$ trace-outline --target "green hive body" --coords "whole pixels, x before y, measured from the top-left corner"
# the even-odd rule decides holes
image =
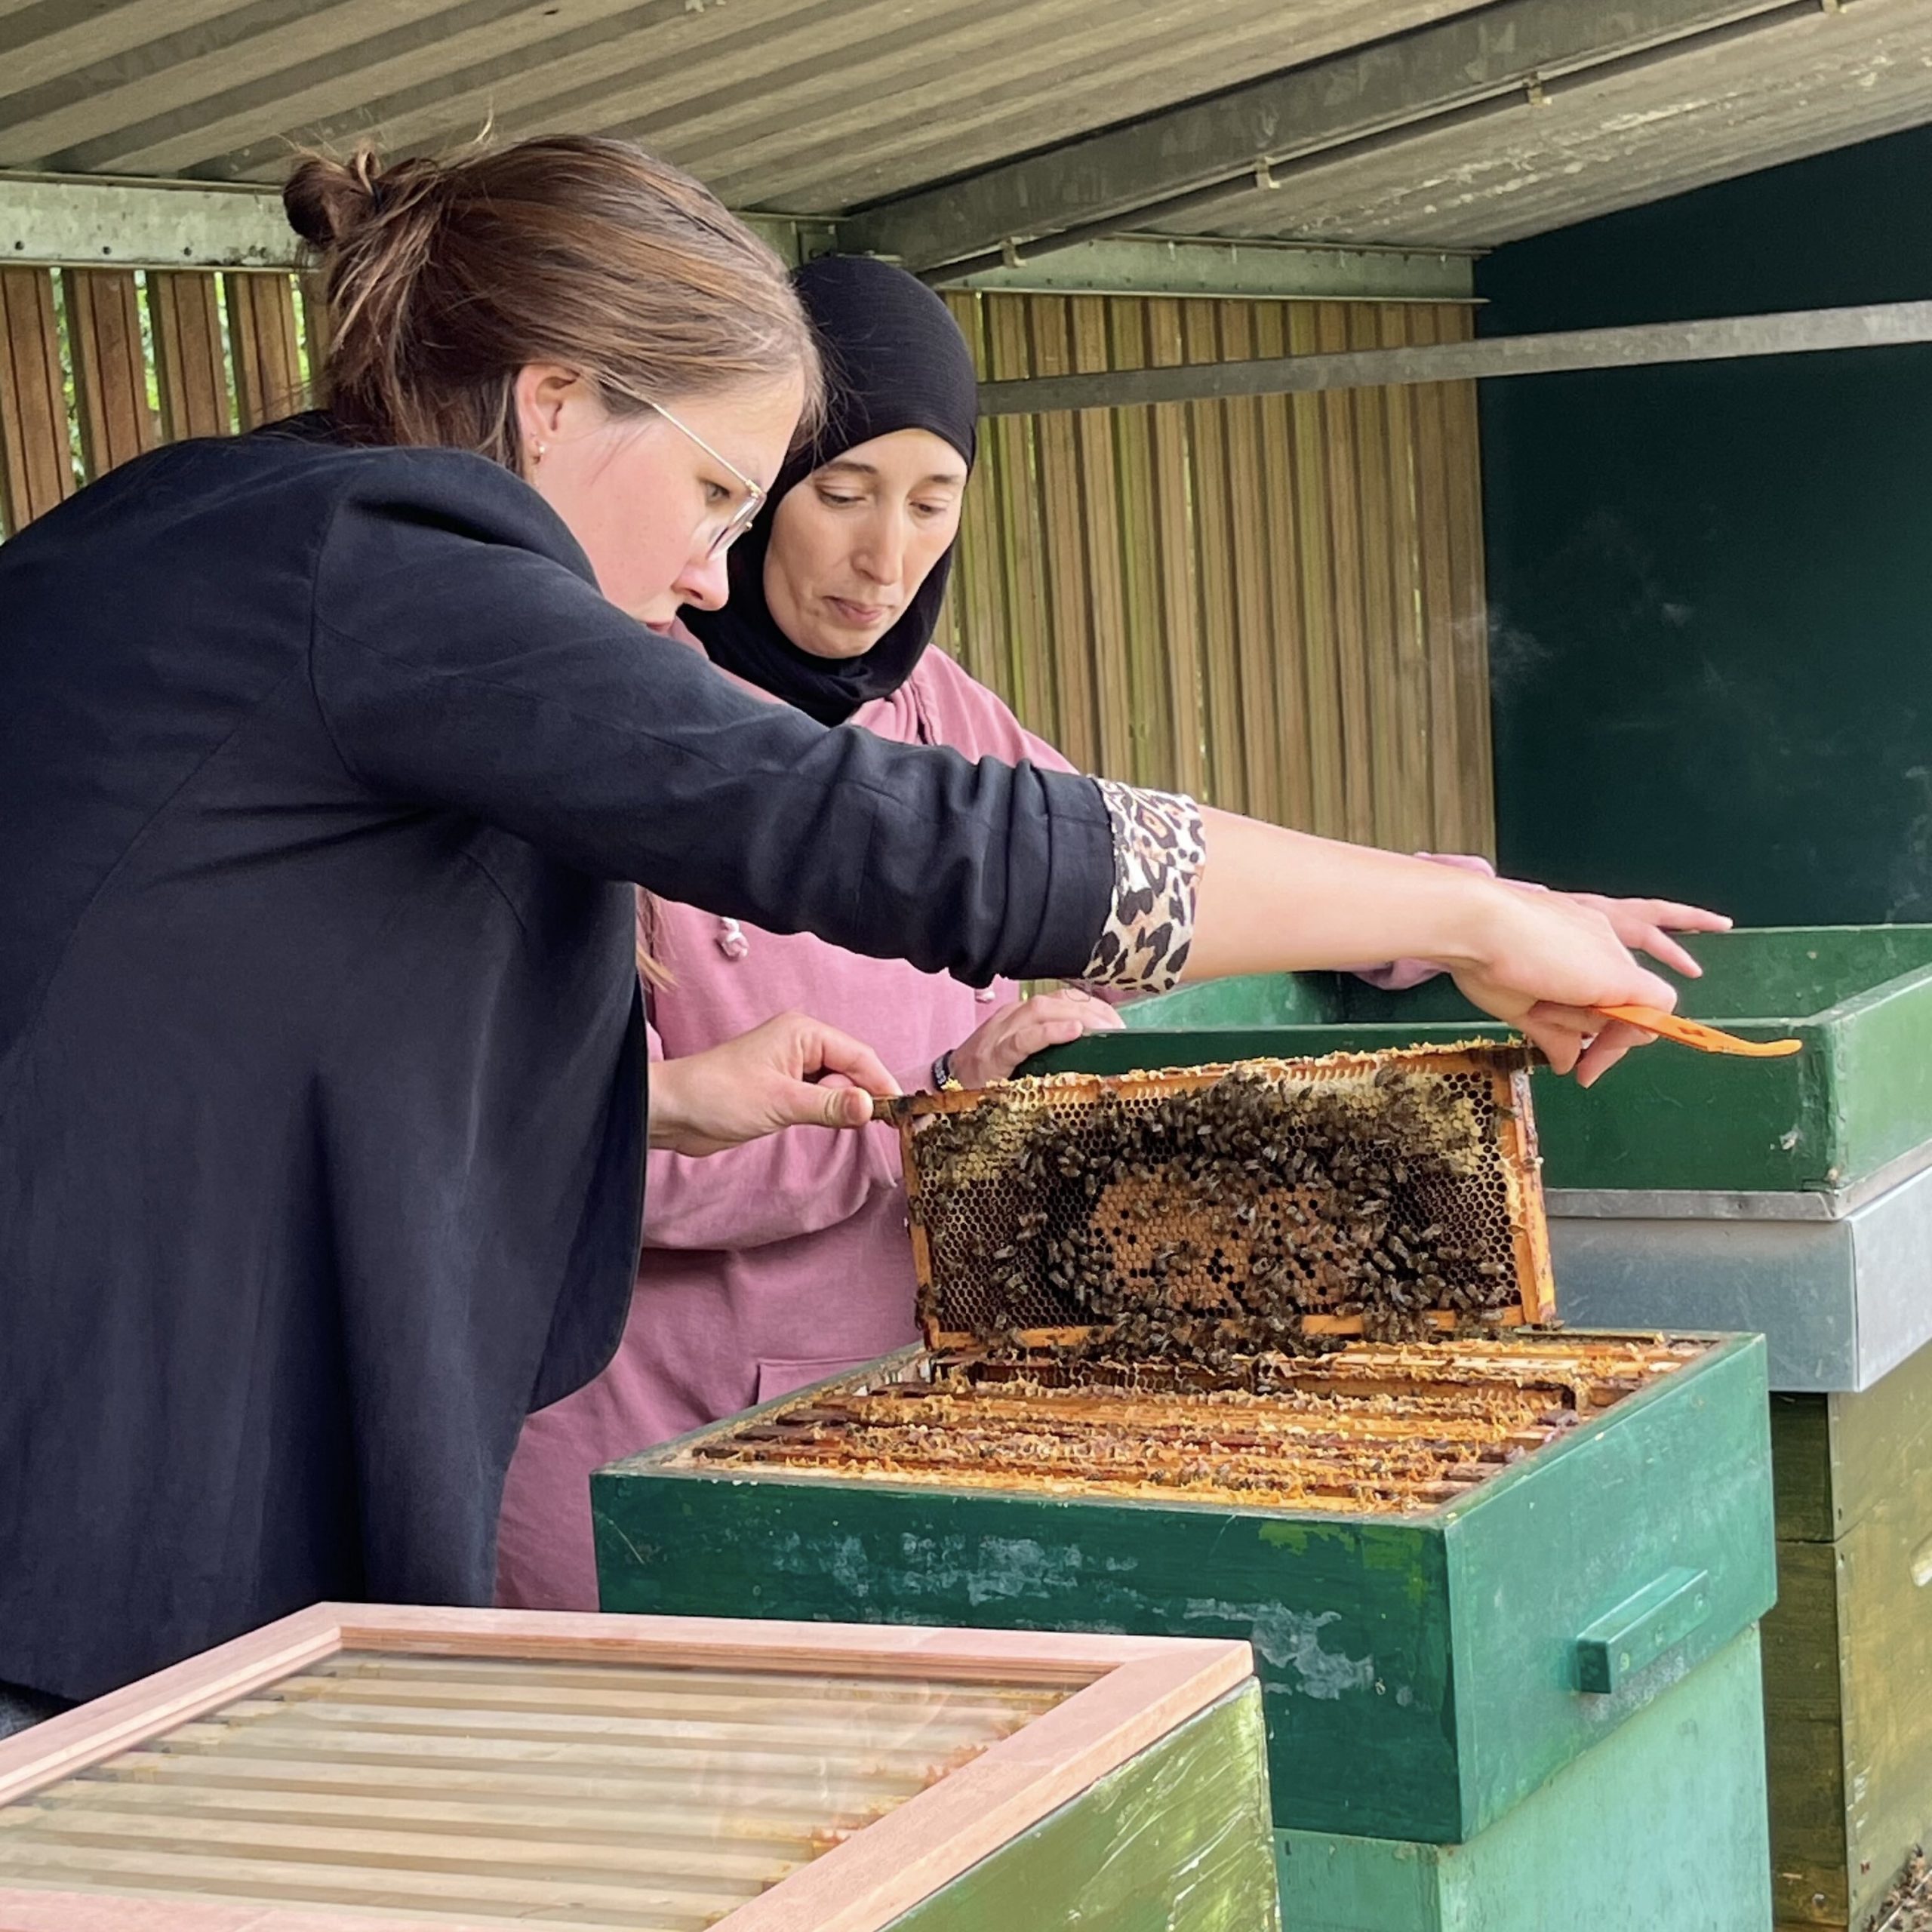
[[[1774,1897],[1780,1925],[1862,1926],[1932,1823],[1932,1605],[1927,1601],[1932,1534],[1932,1351],[1924,1350],[1870,1390],[1858,1394],[1775,1395],[1771,1404],[1778,1531],[1779,1604],[1764,1625]]]
[[[1778,1062],[1721,1061],[1659,1045],[1632,1057],[1587,1096],[1544,1072],[1535,1081],[1560,1314],[1587,1324],[1764,1329],[1767,1334],[1778,1511],[1779,1600],[1763,1626],[1774,1900],[1780,1926],[1860,1927],[1932,1823],[1932,1634],[1921,1584],[1932,1518],[1932,1300],[1924,1289],[1932,1212],[1932,926],[1747,931],[1692,940],[1706,976],[1682,988],[1685,1011],[1756,1038],[1795,1032],[1806,1051]],[[1334,976],[1312,975],[1192,988],[1129,1009],[1130,1033],[1095,1038],[1038,1063],[1112,1071],[1249,1052],[1315,1054],[1466,1032],[1469,1010],[1445,983],[1392,996]]]
[[[1745,1337],[1724,1343],[1438,1509],[1374,1518],[1156,1500],[1109,1500],[679,1466],[689,1446],[747,1426],[739,1418],[600,1472],[592,1482],[602,1606],[607,1610],[1243,1637],[1254,1642],[1266,1714],[1275,1818],[1280,1826],[1447,1844],[1472,1838],[1756,1621],[1773,1596],[1773,1540],[1761,1343]],[[1702,1614],[1605,1695],[1580,1689],[1579,1638],[1677,1572],[1705,1577]]]
[[[1289,1830],[1276,1837],[1284,1919],[1293,1932],[1764,1932],[1769,1914],[1764,1843],[1764,1788],[1757,1638],[1748,1631],[1471,1841],[1452,1847]]]

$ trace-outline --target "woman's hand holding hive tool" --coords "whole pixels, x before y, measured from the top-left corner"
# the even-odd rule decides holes
[[[1475,1005],[1520,1029],[1561,1072],[1574,1069],[1587,1084],[1648,1035],[1621,1023],[1607,1023],[1595,1008],[1636,1004],[1669,1011],[1676,1004],[1674,989],[1636,962],[1602,911],[1561,893],[1521,891],[1470,870],[1324,840],[1209,810],[1202,814],[1208,848],[1198,884],[1196,924],[1183,979],[1302,970],[1346,970],[1361,958],[1420,957],[1438,961]]]
[[[1110,1005],[1075,988],[1038,995],[1001,1008],[951,1053],[952,1072],[961,1086],[976,1089],[1008,1079],[1023,1062],[1051,1047],[1069,1044],[1089,1032],[1118,1029],[1124,1023]]]
[[[1478,959],[1464,964],[1447,964],[1460,989],[1474,1004],[1515,1026],[1543,1053],[1558,1072],[1575,1072],[1580,1084],[1588,1087],[1627,1051],[1653,1037],[1642,1029],[1604,1016],[1604,1007],[1643,1005],[1666,1013],[1675,1005],[1675,989],[1636,963],[1605,914],[1568,894],[1516,893],[1505,887]],[[1601,983],[1646,986],[1646,994],[1613,996],[1585,989]]]
[[[872,1051],[849,1035],[802,1014],[784,1014],[715,1048],[657,1063],[653,1071],[649,1095],[651,1146],[689,1155],[708,1155],[792,1126],[808,1125],[835,1129],[863,1127],[873,1118],[873,1097],[889,1098],[898,1094],[897,1084]]]

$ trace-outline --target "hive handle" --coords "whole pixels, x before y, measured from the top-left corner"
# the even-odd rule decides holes
[[[1708,1572],[1679,1567],[1671,1569],[1590,1625],[1576,1641],[1579,1689],[1589,1694],[1610,1694],[1669,1647],[1687,1638],[1709,1615],[1710,1597]]]

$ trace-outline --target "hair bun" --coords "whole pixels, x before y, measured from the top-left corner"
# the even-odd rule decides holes
[[[372,149],[361,149],[347,162],[317,155],[306,157],[294,169],[282,190],[283,205],[291,226],[300,237],[320,251],[331,250],[373,217],[377,211],[380,165]]]

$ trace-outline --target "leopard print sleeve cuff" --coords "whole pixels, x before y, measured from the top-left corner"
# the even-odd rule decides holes
[[[1204,830],[1200,808],[1190,798],[1135,788],[1107,780],[1096,780],[1112,824],[1115,879],[1113,900],[1098,944],[1083,978],[1088,982],[1150,992],[1164,992],[1177,983],[1190,949],[1195,920],[1198,878],[1205,856]]]

